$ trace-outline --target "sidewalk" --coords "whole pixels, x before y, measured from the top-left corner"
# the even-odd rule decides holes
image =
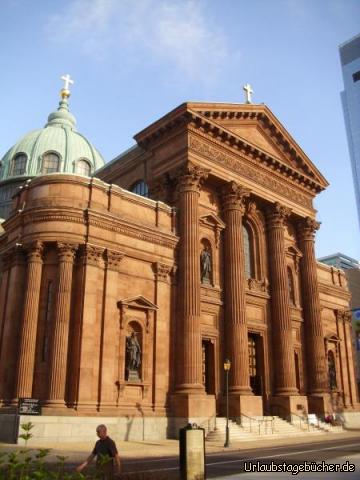
[[[356,438],[360,440],[360,431],[352,431],[352,432],[320,434],[307,437],[291,437],[279,439],[259,439],[255,441],[247,441],[233,442],[229,448],[224,448],[222,443],[205,443],[206,454],[210,454],[222,452],[237,451],[253,449],[259,449],[267,447],[300,444],[305,443],[309,444],[329,440],[333,440],[347,438]],[[159,457],[171,457],[178,456],[179,452],[179,442],[176,440],[161,440],[157,441],[124,441],[116,442],[119,453],[124,462],[128,459]],[[48,448],[52,450],[48,460],[57,455],[63,455],[67,457],[67,463],[77,463],[82,461],[92,450],[97,438],[94,434],[94,438],[85,443],[37,443],[29,441],[27,447],[31,449],[44,448]],[[24,446],[0,443],[0,452],[12,451],[15,449],[22,449]]]

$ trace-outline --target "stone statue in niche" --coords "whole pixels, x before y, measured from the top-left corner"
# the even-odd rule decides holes
[[[138,340],[136,332],[132,332],[131,335],[126,337],[126,365],[127,381],[139,381],[140,379],[141,352],[141,348]]]
[[[211,252],[209,246],[205,245],[201,253],[200,258],[201,283],[206,283],[210,284],[211,282],[211,275],[212,265]]]
[[[334,390],[337,388],[336,371],[334,356],[333,356],[332,352],[329,352],[328,357],[328,370],[329,382],[329,386],[330,390]]]

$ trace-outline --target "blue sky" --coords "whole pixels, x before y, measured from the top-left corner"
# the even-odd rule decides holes
[[[79,131],[88,137],[108,161],[133,144],[133,135],[177,105],[187,100],[238,102],[244,101],[242,86],[248,81],[254,89],[253,103],[266,103],[328,180],[331,185],[315,202],[322,225],[317,237],[317,255],[321,256],[340,251],[360,260],[360,243],[349,157],[339,93],[343,87],[337,46],[360,32],[360,0],[69,0],[55,1],[1,0],[0,5],[1,30],[0,77],[2,112],[0,119],[0,157],[24,134],[45,124],[47,115],[57,107],[61,75],[68,72],[75,80],[70,101],[71,111],[76,115]]]

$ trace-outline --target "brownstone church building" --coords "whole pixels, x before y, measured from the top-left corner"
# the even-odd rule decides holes
[[[229,384],[230,413],[231,417],[314,413],[321,414],[358,409],[354,372],[348,289],[343,271],[317,263],[314,250],[315,233],[319,226],[312,200],[329,184],[265,104],[184,103],[134,136],[136,145],[99,169],[95,159],[80,152],[69,168],[55,145],[37,156],[35,172],[20,168],[31,160],[23,151],[10,152],[2,166],[4,174],[15,170],[23,185],[12,192],[11,208],[0,236],[1,274],[0,307],[0,391],[2,419],[8,418],[20,397],[41,399],[44,433],[55,417],[58,433],[65,422],[80,431],[91,417],[114,419],[126,430],[144,428],[152,438],[173,435],[176,428],[189,420],[203,424],[225,413],[224,360],[230,359]],[[58,112],[49,117],[47,128],[76,131],[67,106],[67,95],[63,95]]]

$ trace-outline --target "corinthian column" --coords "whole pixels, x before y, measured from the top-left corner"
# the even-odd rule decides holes
[[[179,230],[180,240],[179,263],[179,284],[180,294],[179,298],[178,339],[179,351],[177,392],[183,392],[202,391],[202,371],[200,317],[200,273],[199,250],[199,221],[198,204],[201,184],[208,176],[209,171],[189,163],[178,172],[179,212]]]
[[[28,262],[24,305],[18,361],[18,366],[15,393],[15,398],[24,397],[31,397],[32,393],[35,357],[37,328],[42,266],[43,262],[42,260],[43,244],[40,242],[36,242],[27,248],[27,264]]]
[[[227,350],[227,354],[231,362],[229,391],[233,394],[252,394],[249,382],[248,337],[246,318],[245,277],[243,250],[242,220],[245,210],[244,200],[250,194],[249,190],[238,185],[234,182],[230,182],[223,191],[223,206],[224,218],[226,226],[224,248],[226,269],[225,274],[225,334]]]
[[[56,310],[54,322],[53,341],[50,360],[49,387],[49,397],[50,403],[55,403],[64,404],[65,394],[67,363],[70,314],[73,266],[77,246],[71,244],[57,243],[59,261],[58,280],[58,288],[56,306]]]
[[[294,360],[294,353],[292,331],[292,325],[290,313],[288,282],[284,238],[285,222],[291,211],[277,202],[267,210],[267,222],[271,284],[272,333],[273,345],[273,362],[275,373],[275,394],[284,396],[297,395],[296,380]]]
[[[298,237],[301,251],[303,255],[300,264],[301,268],[302,290],[303,300],[302,304],[303,310],[305,331],[308,381],[308,393],[313,394],[326,393],[328,389],[327,363],[325,353],[323,329],[322,326],[319,294],[316,261],[314,246],[315,231],[320,228],[320,223],[308,217],[298,224]]]

